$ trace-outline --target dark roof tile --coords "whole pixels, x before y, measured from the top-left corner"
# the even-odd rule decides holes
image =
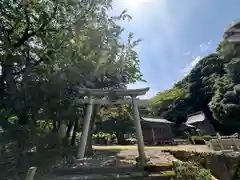
[[[144,121],[150,122],[161,123],[174,124],[174,123],[165,119],[154,118],[150,118],[142,117],[141,119]]]

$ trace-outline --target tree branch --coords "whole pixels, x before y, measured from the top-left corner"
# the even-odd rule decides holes
[[[1,31],[4,35],[6,39],[10,44],[11,41],[10,36],[8,31],[5,27],[4,23],[3,22],[1,18],[0,21],[0,29]]]
[[[26,8],[24,8],[24,13],[26,21],[26,26],[25,30],[23,34],[23,37],[25,37],[29,34],[30,26],[30,19],[28,15],[28,13]]]
[[[90,4],[88,8],[83,14],[84,15],[82,15],[72,24],[68,27],[65,29],[68,29],[72,27],[70,26],[75,26],[75,29],[77,25],[80,25],[78,23],[85,17],[87,17],[85,16],[93,10],[92,8],[94,4],[94,0],[91,0]],[[83,24],[86,22],[81,23]],[[81,27],[76,28],[78,29]]]
[[[28,67],[31,66],[37,66],[41,63],[44,62],[45,58],[46,60],[46,57],[42,57],[37,61],[33,62],[29,62],[29,65],[19,71],[13,73],[14,76],[19,75],[25,72]],[[52,50],[50,50],[46,52],[47,55],[51,55],[54,51]]]
[[[30,33],[28,32],[29,30],[30,24],[29,17],[26,12],[25,10],[25,16],[27,23],[25,30],[22,36],[18,41],[19,42],[15,43],[14,47],[17,48],[21,46],[26,41],[31,37],[35,35],[40,31],[43,31],[45,27],[49,24],[56,14],[57,9],[58,5],[57,4],[54,8],[54,10],[49,19],[47,20],[43,23],[42,24],[38,29],[39,30],[34,31]]]

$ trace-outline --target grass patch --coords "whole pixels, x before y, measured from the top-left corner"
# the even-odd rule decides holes
[[[173,166],[172,162],[160,162],[162,163],[157,163],[154,165],[161,166],[166,166],[164,167],[169,166]]]
[[[163,176],[168,176],[166,177],[170,176],[173,177],[171,176],[176,176],[175,172],[173,171],[166,171],[162,172],[158,175]]]

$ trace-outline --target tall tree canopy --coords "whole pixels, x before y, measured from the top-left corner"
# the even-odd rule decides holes
[[[142,76],[139,70],[139,63],[138,56],[134,48],[140,41],[135,40],[132,33],[129,34],[128,40],[125,44],[121,39],[121,33],[125,30],[117,24],[117,21],[129,17],[124,10],[118,17],[110,17],[107,12],[111,7],[111,0],[98,0],[90,1],[86,0],[56,1],[52,0],[40,1],[1,1],[1,32],[0,36],[1,48],[1,66],[2,72],[0,78],[0,84],[2,117],[16,115],[18,119],[19,124],[24,125],[41,110],[48,116],[55,116],[59,117],[63,109],[73,107],[76,102],[76,98],[77,88],[83,87],[98,88],[104,88],[119,87],[124,88],[126,84],[141,80]]]
[[[125,10],[119,15],[113,17],[108,14],[111,9],[112,0],[46,0],[42,1],[28,0],[9,0],[0,2],[0,65],[1,69],[0,78],[0,124],[5,134],[12,134],[11,140],[16,141],[20,150],[16,152],[23,153],[28,143],[33,136],[27,136],[31,133],[41,130],[41,132],[54,132],[60,129],[61,124],[66,124],[68,128],[66,136],[68,136],[74,126],[74,135],[79,128],[79,121],[84,115],[85,105],[81,103],[82,96],[78,92],[78,88],[126,88],[127,84],[142,80],[142,75],[139,68],[139,60],[135,47],[139,44],[140,40],[135,38],[132,32],[126,39],[122,39],[124,30],[117,21],[132,19]]]
[[[213,88],[215,80],[220,77],[224,74],[224,68],[223,70],[224,64],[220,60],[217,54],[211,54],[207,56],[202,58],[199,62],[183,80],[176,83],[173,88],[162,93],[157,94],[156,96],[152,98],[153,105],[152,106],[156,108],[157,106],[159,109],[159,115],[163,114],[162,115],[170,120],[176,121],[180,123],[186,120],[186,116],[191,113],[193,113],[202,110],[207,112],[208,107],[208,103],[210,102],[212,97],[214,93],[214,88]],[[155,100],[161,99],[158,104]]]
[[[238,44],[231,43],[224,37],[223,39],[219,44],[215,53],[214,53],[202,58],[195,67],[191,70],[189,74],[176,84],[170,89],[162,93],[158,93],[152,100],[153,104],[151,106],[155,114],[161,115],[170,120],[180,123],[186,121],[186,115],[199,111],[203,111],[208,118],[210,119],[217,130],[226,133],[239,132],[239,127],[240,123],[237,115],[240,113],[239,98],[240,77],[239,72],[240,68],[239,64],[240,50]],[[184,93],[178,93],[180,92],[186,92]]]

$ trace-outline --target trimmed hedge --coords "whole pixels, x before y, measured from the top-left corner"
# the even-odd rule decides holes
[[[203,137],[201,136],[193,136],[191,137],[192,141],[195,141],[193,142],[197,145],[205,145],[206,143]]]
[[[211,136],[206,135],[204,136],[192,136],[192,138],[198,139],[202,139],[206,141],[208,141],[214,138]]]
[[[210,136],[207,135],[203,136],[191,136],[191,139],[196,143],[194,144],[201,145],[205,145],[207,140],[208,141],[209,141],[213,138]]]
[[[209,141],[214,137],[207,135],[201,137],[206,141]]]

